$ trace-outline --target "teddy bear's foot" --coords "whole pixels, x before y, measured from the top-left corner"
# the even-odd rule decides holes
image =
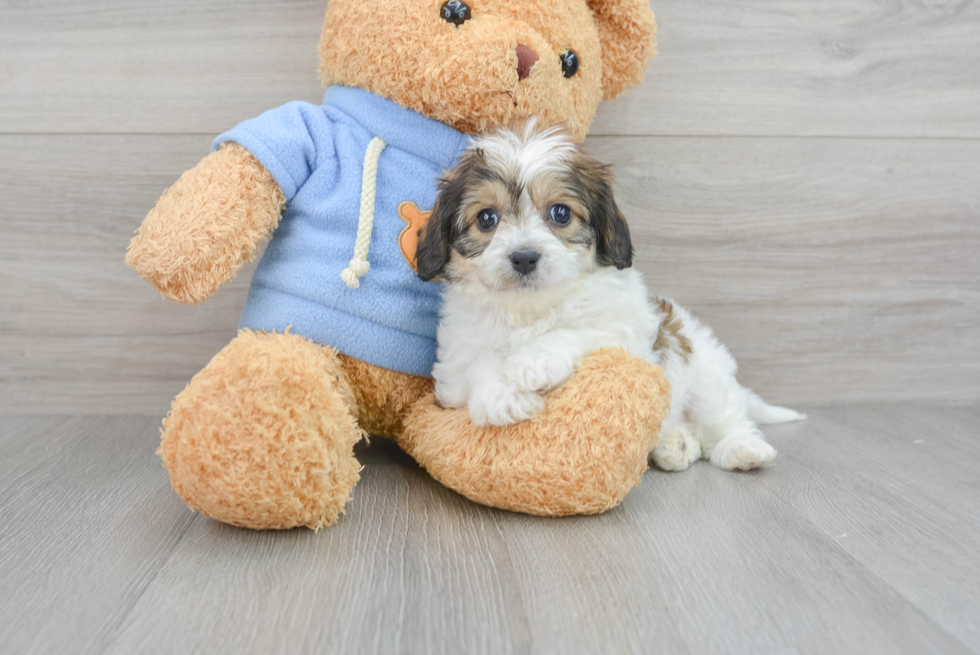
[[[407,419],[404,433],[397,442],[439,481],[467,497],[482,504],[538,515],[552,516],[599,513],[616,505],[640,479],[647,466],[647,456],[656,444],[660,425],[669,408],[669,386],[661,369],[618,349],[600,351],[586,358],[570,380],[547,396],[545,411],[526,421],[503,427],[475,427],[466,409],[444,409],[435,405],[431,394],[419,401]]]
[[[317,529],[334,523],[344,508],[359,477],[359,465],[353,454],[353,445],[363,436],[353,415],[354,397],[336,353],[296,335],[242,331],[202,370],[176,398],[164,423],[160,452],[175,490],[190,506],[215,519],[235,525],[258,529],[306,526]]]

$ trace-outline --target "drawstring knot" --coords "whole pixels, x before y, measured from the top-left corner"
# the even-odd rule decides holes
[[[349,262],[349,266],[342,271],[340,275],[347,286],[352,289],[359,288],[359,279],[367,274],[370,269],[370,264],[367,260],[374,218],[376,191],[377,172],[380,155],[386,144],[380,137],[374,137],[369,143],[365,154],[362,178],[362,185],[357,233],[353,257]]]

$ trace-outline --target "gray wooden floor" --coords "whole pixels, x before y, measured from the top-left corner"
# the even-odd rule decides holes
[[[366,468],[348,512],[335,527],[321,531],[255,532],[230,527],[191,513],[173,493],[153,451],[158,438],[157,419],[137,416],[1,416],[0,426],[0,652],[5,653],[383,653],[980,653],[980,434],[980,409],[878,405],[812,410],[808,422],[766,430],[780,453],[774,468],[753,474],[731,474],[701,463],[681,474],[650,472],[619,508],[597,517],[548,520],[484,508],[443,489],[387,441],[377,439],[359,451]]]

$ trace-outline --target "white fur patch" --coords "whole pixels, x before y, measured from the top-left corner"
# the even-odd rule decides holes
[[[534,177],[562,172],[568,161],[578,150],[559,126],[541,130],[537,128],[538,120],[532,117],[525,124],[520,132],[500,130],[483,137],[476,142],[476,147],[483,152],[489,165],[504,170],[515,171],[515,176],[520,185],[527,186]]]

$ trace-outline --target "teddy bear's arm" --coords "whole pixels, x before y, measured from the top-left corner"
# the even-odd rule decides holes
[[[222,285],[232,279],[244,264],[253,259],[260,245],[277,227],[286,201],[283,192],[272,176],[254,156],[241,145],[228,142],[210,154],[166,191],[145,219],[129,246],[125,261],[164,296],[185,304],[197,304],[209,298]]]

